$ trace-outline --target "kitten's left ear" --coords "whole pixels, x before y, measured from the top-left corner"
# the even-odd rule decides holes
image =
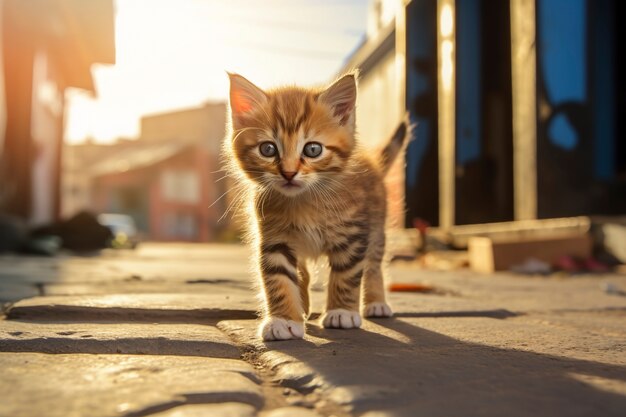
[[[350,73],[342,77],[330,86],[319,95],[319,101],[328,105],[332,110],[334,115],[339,121],[341,125],[348,125],[353,127],[355,119],[354,114],[357,92],[356,81],[357,73]]]
[[[230,104],[233,121],[236,125],[240,123],[242,118],[267,102],[268,98],[265,92],[244,77],[240,75],[232,73],[228,73],[230,81]]]

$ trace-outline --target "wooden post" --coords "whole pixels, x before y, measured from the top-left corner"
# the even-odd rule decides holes
[[[515,220],[529,220],[537,218],[537,109],[536,92],[537,88],[536,79],[536,23],[535,0],[511,0],[510,6],[511,14],[512,87],[514,186],[514,208]]]
[[[406,97],[406,74],[407,70],[406,55],[407,42],[406,37],[406,8],[409,2],[408,0],[403,0],[403,5],[399,9],[395,19],[395,78],[396,76],[395,82],[397,90],[397,96],[399,103],[400,117],[404,117],[407,108]],[[399,124],[400,120],[397,121]]]
[[[455,0],[437,0],[437,33],[438,55],[438,103],[439,155],[439,219],[440,227],[445,230],[451,228],[455,222],[455,173],[456,167],[455,134],[455,51],[456,46],[455,37]]]

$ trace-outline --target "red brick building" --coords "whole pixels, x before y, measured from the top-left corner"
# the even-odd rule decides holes
[[[128,214],[132,216],[150,240],[166,241],[170,240],[195,241],[204,242],[214,240],[218,232],[217,221],[221,214],[217,209],[219,204],[209,207],[220,196],[212,173],[218,169],[216,157],[200,145],[163,144],[130,151],[123,160],[110,159],[96,169],[93,185],[95,206],[102,212],[111,212]]]
[[[216,240],[227,223],[217,222],[224,211],[225,198],[215,203],[225,190],[225,181],[217,181],[220,177],[219,154],[224,133],[226,108],[224,103],[210,103],[200,107],[144,117],[141,123],[141,136],[136,140],[125,140],[113,145],[79,145],[68,151],[78,162],[82,160],[89,165],[75,164],[73,171],[66,179],[66,203],[71,203],[74,194],[81,195],[81,203],[72,205],[74,211],[87,209],[100,213],[118,213],[132,216],[144,238],[150,240],[203,242]],[[84,152],[78,152],[82,146]]]

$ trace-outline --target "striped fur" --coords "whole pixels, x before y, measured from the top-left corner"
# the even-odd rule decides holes
[[[231,81],[232,140],[226,144],[225,150],[231,169],[245,189],[244,196],[250,204],[251,241],[258,251],[265,320],[261,326],[261,336],[266,340],[301,338],[304,334],[304,322],[309,313],[309,273],[306,268],[306,260],[327,256],[331,269],[326,307],[322,322],[325,327],[351,328],[360,326],[359,306],[366,316],[391,316],[391,311],[385,300],[382,269],[385,247],[386,194],[383,178],[392,162],[403,149],[409,129],[406,122],[402,123],[383,152],[377,156],[360,149],[355,139],[356,74],[347,74],[325,90],[317,90],[289,87],[263,91],[239,75],[229,74]],[[308,157],[304,152],[304,145],[310,142],[320,143],[323,149],[320,157]],[[262,155],[259,144],[269,142],[277,148],[276,155]]]

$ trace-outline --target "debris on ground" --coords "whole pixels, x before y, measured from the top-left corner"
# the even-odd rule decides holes
[[[592,233],[596,242],[597,246],[600,250],[601,259],[613,261],[615,263],[626,263],[626,216],[611,218],[593,218]]]
[[[389,285],[389,292],[411,292],[430,293],[435,291],[435,288],[432,286],[427,284],[411,283],[393,283]]]
[[[511,271],[516,273],[523,274],[535,275],[539,274],[543,275],[548,274],[552,272],[552,268],[550,264],[541,260],[534,258],[529,258],[520,264],[514,265],[511,267]]]
[[[578,273],[608,273],[611,269],[609,266],[599,261],[592,257],[582,259],[567,255],[559,257],[554,264],[554,266],[557,270],[573,274]]]
[[[430,270],[443,271],[450,271],[465,268],[469,266],[469,256],[467,251],[440,250],[442,251],[433,251],[426,254],[419,258],[419,263],[422,267]]]
[[[95,214],[85,211],[77,214],[67,219],[39,227],[31,231],[31,238],[55,237],[61,240],[63,248],[79,252],[93,251],[108,248],[113,235],[109,228],[99,223]]]
[[[615,284],[611,282],[603,282],[601,286],[602,290],[607,294],[611,295],[626,296],[626,291],[622,290],[620,287]]]

